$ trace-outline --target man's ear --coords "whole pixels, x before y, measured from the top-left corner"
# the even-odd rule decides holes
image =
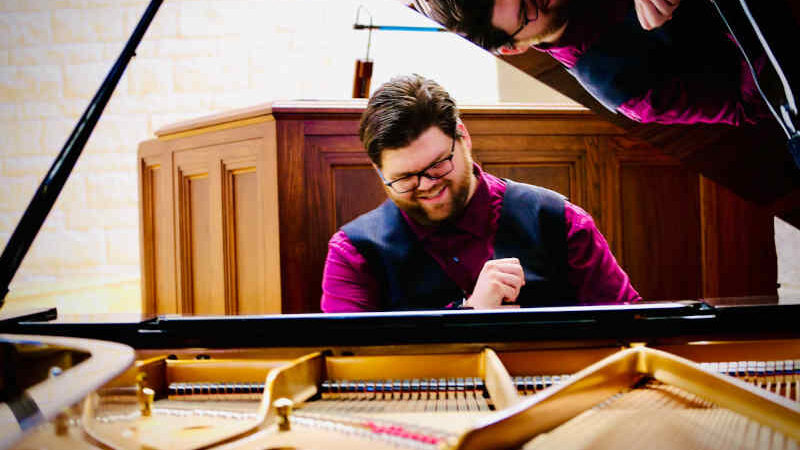
[[[463,122],[459,119],[457,123],[457,130],[461,135],[461,139],[467,151],[471,152],[471,138],[467,129]]]

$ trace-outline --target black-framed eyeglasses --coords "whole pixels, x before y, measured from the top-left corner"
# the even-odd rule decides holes
[[[500,46],[511,50],[515,48],[515,37],[529,24],[537,20],[539,16],[539,7],[534,3],[534,17],[530,19],[527,8],[527,0],[520,0],[520,11],[519,11],[521,23],[518,29],[509,35],[505,44]]]
[[[390,182],[385,179],[382,173],[378,169],[378,174],[385,185],[389,187],[397,193],[406,193],[414,190],[418,188],[421,182],[421,176],[433,180],[439,179],[447,175],[453,171],[454,167],[453,159],[454,157],[454,146],[456,138],[454,136],[451,146],[451,150],[449,156],[440,160],[436,161],[421,171],[396,179]]]

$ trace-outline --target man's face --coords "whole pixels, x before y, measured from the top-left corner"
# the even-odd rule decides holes
[[[464,209],[474,191],[475,181],[473,174],[468,138],[457,138],[453,146],[453,138],[447,135],[436,126],[432,126],[406,147],[383,151],[380,170],[386,180],[390,182],[426,169],[432,165],[449,157],[453,148],[453,170],[439,179],[430,179],[422,176],[416,189],[401,194],[389,187],[385,187],[388,196],[402,210],[419,223],[425,225],[434,225],[458,216]]]
[[[495,0],[491,22],[493,26],[510,34],[516,33],[513,47],[504,46],[497,50],[502,54],[513,54],[525,52],[531,45],[546,43],[552,43],[558,40],[566,28],[568,17],[568,0]],[[520,28],[527,22],[524,28]]]

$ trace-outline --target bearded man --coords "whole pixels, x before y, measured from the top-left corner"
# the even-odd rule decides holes
[[[387,311],[456,308],[488,309],[505,307],[628,303],[641,300],[588,213],[551,190],[492,176],[472,160],[470,135],[450,94],[434,81],[418,75],[396,77],[380,87],[371,97],[360,122],[360,138],[389,197],[382,205],[344,225],[330,239],[322,283],[321,309],[325,312]]]

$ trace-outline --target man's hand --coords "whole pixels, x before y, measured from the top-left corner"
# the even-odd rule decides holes
[[[480,273],[471,297],[464,304],[475,309],[490,309],[503,307],[505,303],[512,303],[516,300],[521,288],[525,283],[523,270],[518,258],[507,258],[487,261]]]
[[[641,25],[646,30],[651,30],[661,26],[672,18],[673,11],[678,7],[680,0],[634,0],[636,12]]]

